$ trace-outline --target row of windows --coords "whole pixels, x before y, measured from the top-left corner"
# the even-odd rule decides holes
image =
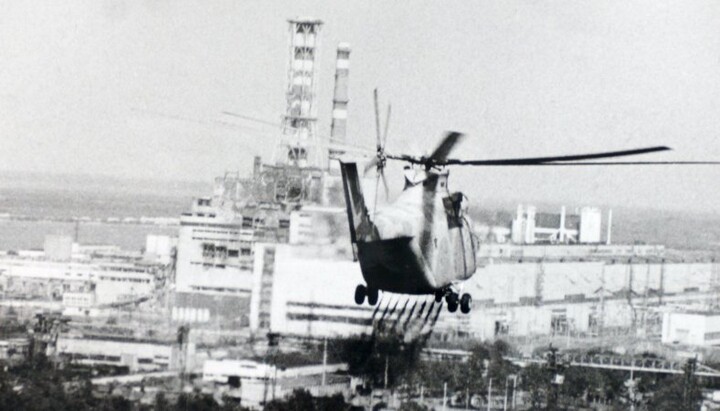
[[[69,356],[74,360],[92,360],[97,361],[116,362],[120,362],[122,357],[118,356],[102,355],[98,354],[94,355],[89,355],[77,353],[64,353]]]
[[[193,234],[201,233],[208,234],[218,234],[229,235],[233,235],[237,236],[239,234],[239,230],[220,230],[216,229],[212,230],[208,229],[196,228],[197,229],[193,229]]]
[[[704,334],[704,338],[706,341],[709,340],[713,340],[720,339],[720,332],[709,332],[711,333],[706,333]]]
[[[230,265],[219,263],[208,262],[192,261],[191,265],[201,266],[204,268],[213,268],[226,269],[224,268],[237,269],[247,271],[252,271],[253,267],[252,261],[239,262],[241,264],[230,264]]]
[[[251,292],[251,290],[247,289],[228,287],[216,287],[194,286],[190,286],[191,290],[196,291],[210,291],[222,293],[243,294],[247,294]]]
[[[218,258],[222,259],[230,257],[231,258],[235,258],[241,255],[244,256],[250,256],[252,252],[251,248],[244,247],[239,249],[230,249],[227,247],[222,245],[218,246],[212,243],[202,243],[202,251],[203,257],[210,258]]]
[[[99,276],[100,280],[102,280],[114,282],[123,282],[144,283],[150,283],[150,280],[148,279],[129,278],[125,277],[115,277]]]
[[[287,319],[291,320],[315,322],[317,321],[341,323],[347,324],[367,326],[372,325],[372,319],[343,316],[321,315],[311,314],[287,313]]]
[[[71,296],[65,295],[64,297],[64,301],[65,303],[82,304],[90,304],[91,300],[91,298],[86,296]]]

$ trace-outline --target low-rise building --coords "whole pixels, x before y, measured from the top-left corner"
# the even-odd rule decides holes
[[[225,359],[223,360],[206,360],[203,366],[203,381],[232,386],[238,389],[227,393],[239,397],[243,406],[255,409],[261,409],[268,401],[287,397],[296,389],[306,389],[314,396],[329,396],[337,394],[341,394],[347,397],[350,391],[350,378],[347,374],[348,366],[344,364],[312,365],[287,368],[258,362],[250,360],[237,360]]]
[[[130,263],[65,261],[53,261],[19,258],[10,256],[0,257],[0,281],[6,298],[16,298],[72,302],[73,307],[87,307],[86,302],[91,301],[98,306],[118,304],[140,300],[152,295],[156,287],[153,266],[140,266]],[[67,301],[63,297],[65,293],[70,293]]]
[[[56,346],[58,355],[70,362],[87,365],[104,365],[120,367],[127,367],[131,371],[151,371],[177,369],[187,365],[187,359],[194,355],[194,344],[190,343],[183,348],[173,342],[130,339],[114,337],[98,338],[75,338],[71,336],[59,336]]]
[[[701,346],[715,346],[720,345],[720,312],[716,311],[671,311],[663,313],[662,338],[662,342],[666,344],[677,344]]]

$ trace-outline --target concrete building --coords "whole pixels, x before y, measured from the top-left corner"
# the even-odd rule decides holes
[[[664,304],[704,303],[715,294],[710,282],[714,268],[712,263],[666,263],[651,259],[614,262],[610,259],[580,260],[561,261],[532,260],[524,262],[501,260],[483,267],[460,287],[474,297],[474,309],[468,316],[441,311],[435,328],[436,333],[459,337],[493,338],[499,335],[529,336],[573,333],[592,335],[609,330],[648,328],[659,335],[661,319],[657,312]],[[413,310],[416,318],[421,306],[432,306],[432,296],[410,296],[382,293],[378,307],[356,305],[352,299],[355,286],[363,281],[358,264],[353,262],[349,251],[345,254],[330,246],[275,244],[257,244],[253,287],[250,308],[250,326],[253,331],[263,333],[269,332],[306,337],[344,336],[370,332],[373,322],[383,316],[394,326],[420,330],[425,324],[407,318]]]
[[[140,266],[129,263],[65,261],[67,262],[26,259],[7,256],[0,259],[0,285],[6,297],[32,299],[63,301],[64,293],[92,294],[94,303],[99,306],[126,303],[151,296],[155,290],[155,275],[152,267]]]
[[[151,234],[146,237],[146,245],[144,251],[144,257],[149,260],[161,264],[166,265],[170,264],[175,256],[178,240],[178,238],[165,235],[157,235]]]
[[[30,341],[26,338],[10,338],[6,339],[0,340],[0,360],[5,361],[10,361],[14,360],[21,361],[25,360],[28,356],[30,351]]]
[[[87,365],[104,365],[120,367],[128,367],[131,372],[142,371],[152,371],[172,369],[178,369],[186,363],[186,359],[194,355],[194,345],[189,343],[185,352],[177,345],[171,342],[143,340],[135,340],[103,338],[87,338],[67,336],[60,336],[56,344],[57,354],[69,362]]]
[[[240,182],[235,180],[235,190],[227,190],[225,179],[220,186],[216,185],[216,192],[213,198],[200,198],[195,200],[191,212],[182,215],[177,248],[177,259],[175,281],[175,298],[172,310],[172,320],[185,323],[212,323],[236,328],[248,326],[249,299],[252,286],[252,276],[254,242],[265,237],[266,232],[258,226],[263,218],[262,225],[273,225],[276,230],[285,219],[275,219],[274,223],[264,221],[264,217],[257,215],[243,215],[233,210],[233,201],[227,195],[236,196]]]
[[[223,360],[206,360],[203,365],[203,381],[217,384],[234,386],[239,389],[228,393],[240,399],[243,406],[255,409],[261,409],[269,400],[286,398],[296,389],[306,389],[314,396],[330,396],[336,394],[342,394],[347,398],[350,391],[350,378],[347,374],[347,364],[336,364],[303,366],[288,368],[246,360],[237,360],[225,359]]]
[[[666,344],[678,344],[698,346],[716,346],[720,345],[720,312],[712,311],[669,311],[663,313],[662,334],[662,342]]]
[[[43,248],[45,258],[57,261],[68,261],[72,258],[73,248],[73,241],[72,237],[63,235],[46,235]]]
[[[532,206],[525,207],[518,205],[516,215],[511,224],[511,237],[514,244],[533,244],[537,243],[550,244],[569,244],[573,243],[586,244],[596,244],[601,242],[602,222],[600,209],[593,207],[583,207],[574,214],[567,214],[565,206],[561,207],[559,214],[537,212],[536,207]],[[610,213],[609,215],[608,224],[610,224]]]

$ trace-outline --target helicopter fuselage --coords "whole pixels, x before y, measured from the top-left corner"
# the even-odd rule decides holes
[[[426,172],[419,181],[406,182],[406,188],[395,202],[370,214],[365,206],[355,163],[342,163],[342,168],[352,239],[355,246],[362,273],[368,288],[404,294],[429,294],[448,289],[451,285],[469,278],[476,270],[475,254],[477,242],[471,231],[472,224],[464,209],[464,197],[459,193],[449,193],[447,186],[447,173]]]

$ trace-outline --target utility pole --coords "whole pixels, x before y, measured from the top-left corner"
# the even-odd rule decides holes
[[[663,305],[664,287],[664,283],[665,283],[664,279],[665,275],[665,258],[661,258],[661,263],[660,280],[658,296],[658,301],[659,305]]]
[[[554,410],[557,409],[558,397],[558,390],[560,385],[564,382],[564,376],[560,374],[561,368],[557,361],[557,353],[558,349],[554,347],[550,344],[547,363],[548,370],[551,372],[552,377],[551,384],[552,388],[551,393],[548,399],[548,409]]]
[[[605,292],[606,294],[605,284],[606,262],[603,262],[601,269],[601,281],[600,294],[599,311],[597,323],[597,334],[600,339],[601,348],[604,348],[604,336],[605,314]]]
[[[327,357],[327,336],[324,340],[323,360],[322,381],[323,388],[326,384],[326,377]]]
[[[487,401],[487,411],[491,411],[492,393],[492,378],[489,378],[488,390]]]
[[[447,395],[447,382],[444,382],[443,389],[443,411],[447,410],[446,409]]]
[[[630,372],[630,376],[629,380],[625,382],[625,386],[627,387],[628,391],[628,395],[630,402],[630,411],[635,411],[636,393],[635,391],[637,384],[634,378],[634,356],[633,358],[633,363]]]
[[[689,411],[694,410],[694,398],[697,388],[696,383],[695,374],[697,367],[697,358],[692,358],[687,361],[684,367],[685,375],[684,390],[683,395],[683,411]]]
[[[387,353],[386,356],[385,366],[384,375],[384,389],[387,390],[388,384],[388,373],[389,363]]]
[[[566,349],[569,349],[570,347],[570,318],[566,318]]]
[[[507,407],[508,391],[508,382],[509,376],[506,376],[505,383],[505,388],[503,404],[503,410],[506,411],[507,411]]]

